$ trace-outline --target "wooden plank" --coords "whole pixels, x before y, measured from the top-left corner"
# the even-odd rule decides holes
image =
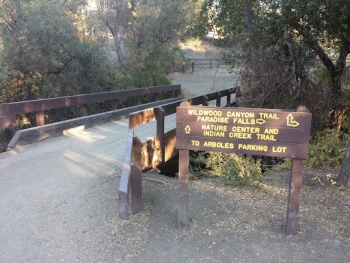
[[[129,130],[125,152],[123,166],[120,181],[119,189],[118,193],[119,211],[119,215],[120,219],[128,219],[129,217],[129,191],[130,183],[131,161],[132,149],[133,135],[133,131]]]
[[[299,212],[300,194],[302,178],[302,174],[303,160],[299,159],[292,159],[292,169],[290,177],[289,191],[287,211],[286,227],[285,230],[287,235],[293,235],[297,233],[297,229],[299,220],[298,214]]]
[[[136,97],[147,95],[172,91],[176,91],[176,92],[181,90],[181,85],[170,85],[166,86],[162,86],[124,90],[87,94],[72,96],[60,97],[27,101],[8,103],[0,105],[0,116],[6,116],[16,114],[20,114],[24,113],[35,112],[52,109],[64,107],[68,107],[80,105],[113,100],[125,98]]]
[[[179,198],[178,203],[179,201],[178,220],[178,229],[181,230],[186,230],[188,226],[188,220],[189,222],[188,214],[189,206],[188,208],[189,190],[189,151],[187,150],[180,150],[179,153]]]
[[[255,143],[261,141],[267,141],[283,143],[294,143],[301,144],[309,142],[310,134],[310,129],[296,129],[292,127],[276,126],[271,127],[270,125],[253,126],[243,125],[238,126],[234,124],[226,124],[226,125],[203,122],[204,123],[197,122],[193,123],[189,122],[177,122],[177,135],[180,137],[191,137],[189,138],[195,137],[200,140],[207,140],[213,138],[223,138],[229,142],[233,142],[237,140],[249,141],[251,143]]]
[[[9,127],[17,125],[16,124],[16,116],[14,115],[10,116],[0,116],[0,129],[4,129]]]
[[[177,148],[182,149],[236,153],[267,156],[307,159],[311,125],[311,113],[281,110],[241,108],[230,108],[189,106],[188,104],[182,104],[178,107],[176,116],[177,122]]]
[[[154,108],[150,108],[145,110],[136,112],[129,114],[129,129],[135,128],[136,127],[147,123],[152,121],[156,120],[156,116]]]
[[[195,137],[177,137],[176,142],[176,149],[185,149],[197,151],[207,151],[218,152],[233,153],[263,156],[294,158],[307,159],[308,155],[308,145],[304,144],[284,143],[279,144],[274,142],[258,141],[260,142],[248,142],[243,140],[239,140],[229,141],[216,138],[211,138],[207,140],[203,141]]]
[[[160,107],[155,107],[157,108],[146,109],[148,110],[139,111],[129,115],[129,128],[134,128],[138,126],[142,125],[155,120],[156,118],[155,112],[156,110],[155,109]],[[183,100],[184,101],[189,101],[190,105],[206,104],[208,100],[216,100],[218,95],[218,92],[215,92],[204,95],[201,95],[187,99]],[[176,109],[180,104],[183,101],[178,101],[171,103],[165,104],[161,106],[164,111],[164,116],[168,116],[168,115],[176,113]],[[235,90],[231,88],[231,89],[224,90],[220,91],[220,95],[223,97],[235,92]]]
[[[237,108],[227,107],[200,107],[190,106],[188,107],[179,107],[177,111],[177,122],[194,122],[218,124],[226,125],[231,124],[239,126],[245,125],[263,127],[287,127],[301,129],[311,129],[311,122],[312,114],[308,112],[302,112],[274,109]]]
[[[137,165],[133,164],[131,166],[130,184],[131,196],[131,210],[132,214],[135,214],[143,210],[142,193],[142,173],[140,169]]]

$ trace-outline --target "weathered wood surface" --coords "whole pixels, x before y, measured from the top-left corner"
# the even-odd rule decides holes
[[[0,129],[6,128],[16,123],[16,115],[19,114],[34,112],[36,113],[37,126],[44,125],[44,111],[46,110],[62,108],[66,107],[79,106],[80,116],[87,116],[87,105],[93,103],[111,101],[113,102],[113,108],[116,108],[117,102],[118,101],[123,99],[134,98],[138,100],[139,104],[141,103],[140,98],[146,96],[152,96],[154,100],[158,100],[160,94],[165,94],[165,97],[177,97],[180,95],[181,85],[170,85],[164,86],[132,89],[130,90],[122,90],[107,92],[96,93],[62,97],[51,98],[35,100],[0,104]]]

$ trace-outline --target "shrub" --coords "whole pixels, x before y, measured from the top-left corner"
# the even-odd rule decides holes
[[[221,177],[227,184],[235,186],[239,186],[260,187],[260,183],[263,177],[261,165],[259,160],[254,160],[253,158],[235,154],[217,153],[211,153],[208,158],[206,164],[207,168],[211,169],[214,174]]]
[[[2,129],[0,131],[0,153],[3,152],[5,152],[7,150],[7,146],[8,144],[11,140],[14,135],[20,128],[17,126],[18,127]]]
[[[340,166],[345,153],[346,148],[348,140],[350,139],[350,135],[342,132],[335,129],[325,129],[325,130],[318,132],[314,137],[309,147],[309,157],[306,162],[306,166],[310,168],[334,168]]]

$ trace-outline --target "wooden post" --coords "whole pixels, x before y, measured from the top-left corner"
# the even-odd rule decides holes
[[[131,166],[130,184],[131,196],[131,210],[132,214],[135,214],[143,210],[142,195],[142,173],[140,169],[137,165],[133,164]]]
[[[118,108],[118,100],[113,100],[112,103],[112,110],[117,110]]]
[[[81,117],[86,116],[87,116],[87,105],[86,104],[82,104],[82,106],[81,104],[79,108],[80,114]]]
[[[219,107],[221,106],[221,94],[218,90],[217,95],[216,102],[216,106]]]
[[[292,164],[290,180],[289,189],[288,204],[287,211],[286,226],[285,230],[287,235],[296,235],[297,231],[299,219],[298,214],[299,210],[300,198],[300,193],[302,180],[303,160],[295,158],[296,159],[292,159]],[[310,112],[305,106],[300,106],[297,108],[297,112]]]
[[[192,74],[194,71],[194,62],[192,62]]]
[[[157,121],[157,133],[156,137],[158,141],[160,149],[161,154],[161,158],[162,162],[165,162],[165,155],[164,136],[164,130],[165,116],[165,112],[163,108],[162,107],[158,107],[156,108],[155,109],[155,113]]]
[[[203,97],[203,101],[202,105],[204,106],[208,106],[209,99],[208,98],[206,95],[201,96]]]
[[[130,173],[132,172],[131,163],[132,150],[133,138],[133,130],[129,130],[126,147],[124,159],[122,172],[121,175],[119,189],[118,193],[119,211],[119,215],[120,219],[124,219],[125,220],[129,218],[129,203]]]
[[[0,116],[0,129],[3,129],[11,127],[11,126],[15,126],[16,124],[16,115],[12,115],[10,116]]]
[[[186,230],[188,226],[189,217],[188,216],[188,212],[189,204],[188,206],[189,194],[189,150],[179,150],[179,201],[178,206],[179,204],[178,217],[178,229],[181,230]]]
[[[44,111],[40,111],[36,112],[36,124],[37,126],[41,126],[45,125],[44,116]]]
[[[231,94],[228,90],[227,95],[227,100],[226,107],[229,107],[231,104]]]
[[[299,219],[298,217],[300,198],[300,193],[302,178],[302,174],[303,160],[299,159],[292,159],[292,169],[290,178],[289,191],[288,203],[287,212],[286,226],[285,230],[287,235],[295,235],[297,232],[298,223]]]

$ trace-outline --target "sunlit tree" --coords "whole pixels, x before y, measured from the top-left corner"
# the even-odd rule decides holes
[[[106,56],[100,47],[95,43],[87,39],[83,40],[79,36],[76,25],[85,1],[51,1],[33,0],[29,1],[11,0],[2,0],[0,8],[0,24],[2,47],[1,55],[2,59],[2,66],[6,68],[6,76],[0,80],[2,101],[14,101],[84,93],[111,88],[107,86],[110,76],[110,70]]]

